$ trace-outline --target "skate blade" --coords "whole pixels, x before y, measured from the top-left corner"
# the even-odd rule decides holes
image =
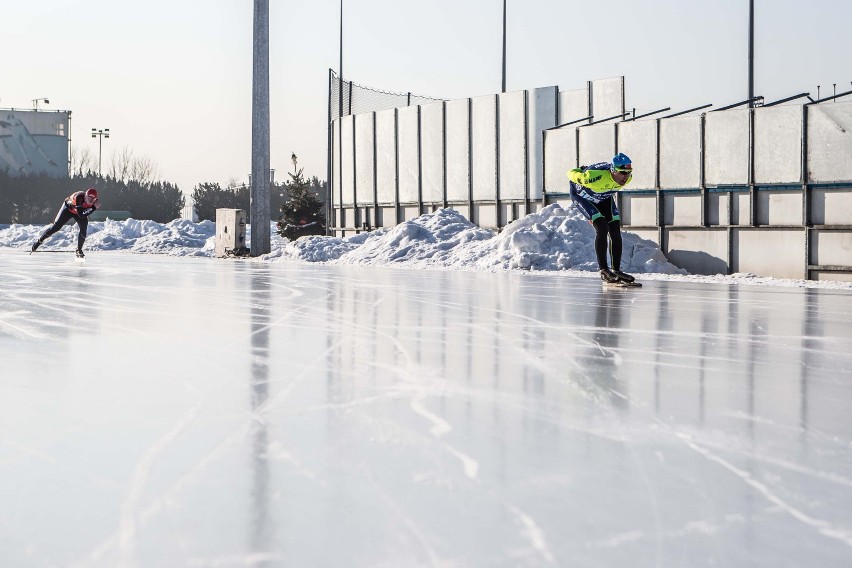
[[[602,282],[603,287],[608,288],[637,288],[642,287],[642,284],[638,282],[615,282],[611,283],[607,282]]]

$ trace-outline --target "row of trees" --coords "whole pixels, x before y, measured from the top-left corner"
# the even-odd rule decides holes
[[[55,178],[44,174],[15,177],[0,169],[0,223],[42,224],[50,222],[55,216],[64,198],[74,192],[90,187],[98,188],[104,211],[128,211],[130,216],[137,219],[148,219],[164,223],[180,217],[184,202],[183,193],[173,184],[158,180],[157,168],[150,159],[137,157],[127,148],[114,154],[105,176],[94,173],[93,168],[95,164],[93,155],[84,148],[71,154],[69,178]],[[307,234],[325,234],[325,198],[328,184],[315,177],[305,179],[293,154],[294,173],[288,174],[290,179],[282,184],[273,184],[270,188],[270,211],[274,217],[278,213],[278,233],[291,240]],[[197,184],[192,194],[199,220],[215,220],[216,208],[240,208],[250,214],[250,186],[233,182],[224,188],[214,181]]]
[[[326,222],[324,210],[327,184],[316,177],[305,179],[301,168],[289,174],[290,180],[282,184],[273,184],[270,188],[270,213],[279,213],[277,224],[278,234],[290,240],[306,235],[324,235]],[[197,185],[194,189],[192,196],[199,220],[210,220],[215,221],[216,209],[221,208],[244,209],[250,222],[250,185],[236,185],[224,188],[214,182],[206,182]]]
[[[64,198],[74,192],[93,187],[98,190],[104,210],[117,211],[128,211],[134,219],[149,219],[164,223],[179,218],[185,201],[182,193],[176,186],[168,182],[156,181],[141,182],[136,180],[121,180],[110,176],[102,177],[92,172],[72,175],[68,178],[57,178],[46,175],[11,177],[4,171],[0,171],[0,223],[43,224],[53,220],[61,205]]]
[[[250,214],[250,186],[245,184],[223,187],[217,182],[204,182],[195,186],[192,196],[198,219],[215,221],[216,209],[221,208],[232,208],[245,210]],[[281,210],[283,204],[290,200],[294,181],[298,179],[298,186],[306,185],[307,190],[317,197],[320,202],[324,202],[327,184],[316,177],[304,179],[300,169],[296,175],[289,174],[291,179],[283,184],[275,183],[270,188],[270,210],[273,215]]]

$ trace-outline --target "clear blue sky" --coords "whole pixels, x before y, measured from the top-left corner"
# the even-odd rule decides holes
[[[177,183],[186,194],[200,181],[245,181],[250,170],[252,15],[251,0],[152,0],[135,4],[111,0],[43,0],[5,4],[2,9],[0,107],[31,108],[33,98],[49,97],[48,109],[72,110],[72,145],[98,145],[90,136],[91,128],[110,128],[114,136],[103,144],[105,164],[114,149],[127,148],[156,162],[162,178]],[[508,43],[508,90],[554,85],[568,90],[581,87],[586,80],[625,75],[627,106],[647,111],[666,106],[681,109],[712,102],[718,107],[747,97],[748,0],[687,1],[679,0],[611,0],[607,1],[509,0]],[[499,92],[501,84],[502,0],[344,0],[344,76],[364,86],[444,98],[458,98]],[[339,0],[288,2],[270,0],[272,164],[280,181],[291,168],[290,153],[295,151],[306,174],[326,178],[327,69],[338,67]],[[755,92],[769,101],[805,91],[830,94],[834,82],[839,92],[852,89],[852,0],[756,0]]]

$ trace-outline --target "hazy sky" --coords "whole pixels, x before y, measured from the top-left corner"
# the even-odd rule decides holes
[[[187,194],[198,182],[246,181],[251,168],[252,0],[148,0],[137,4],[112,0],[42,0],[3,3],[0,39],[0,108],[32,108],[32,98],[49,97],[48,109],[72,111],[72,146],[87,145],[97,153],[97,140],[90,137],[91,128],[111,128],[112,137],[104,142],[104,170],[113,151],[126,148],[155,162],[163,179],[174,182]],[[508,91],[554,85],[564,89],[581,88],[586,80],[625,75],[627,108],[648,111],[667,106],[680,110],[707,103],[723,106],[747,98],[748,0],[598,0],[508,0]],[[502,0],[344,0],[344,77],[364,86],[441,98],[458,98],[495,93],[501,89]],[[295,151],[306,174],[326,178],[328,68],[338,69],[339,0],[270,1],[271,164],[279,181],[292,169],[290,154]],[[852,89],[852,0],[755,0],[755,92],[770,101],[805,91],[829,95],[835,82],[838,92]]]

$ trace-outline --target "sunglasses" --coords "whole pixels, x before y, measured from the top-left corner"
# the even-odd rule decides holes
[[[614,172],[626,174],[631,174],[632,172],[632,167],[630,168],[615,168]]]

